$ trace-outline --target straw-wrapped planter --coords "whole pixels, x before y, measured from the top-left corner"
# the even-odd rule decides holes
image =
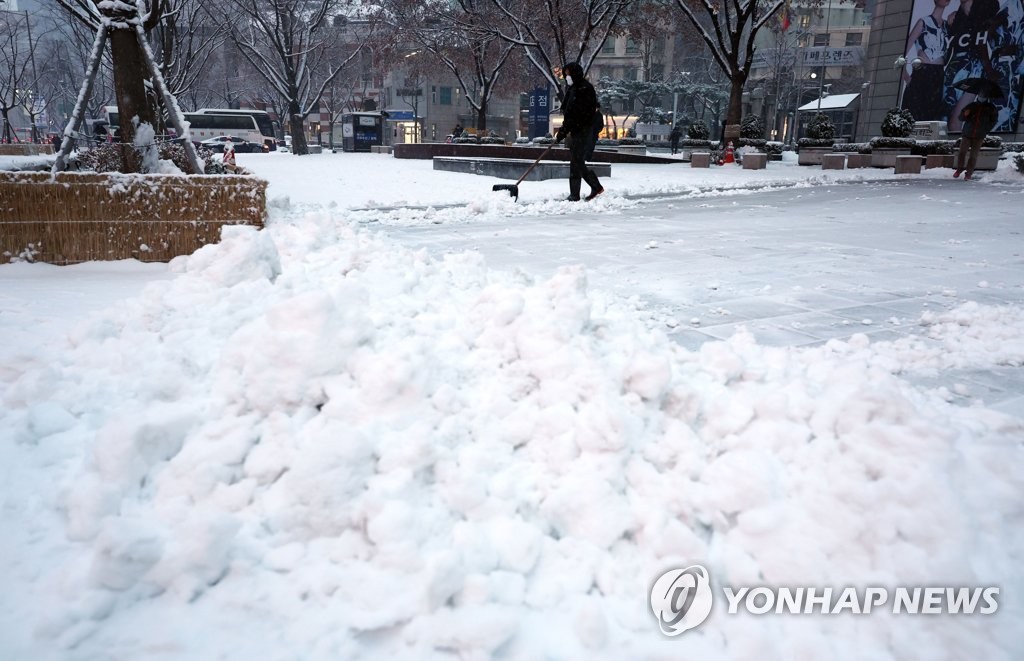
[[[251,176],[231,175],[178,175],[63,172],[55,175],[37,172],[0,172],[0,263],[20,259],[60,264],[97,260],[137,259],[141,261],[167,261],[177,256],[191,253],[204,245],[219,242],[221,226],[235,224],[263,226],[266,210],[266,181]]]

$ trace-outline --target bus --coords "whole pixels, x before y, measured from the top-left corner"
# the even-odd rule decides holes
[[[190,124],[190,135],[193,142],[198,143],[204,140],[225,135],[239,138],[253,145],[262,145],[262,151],[268,151],[267,143],[257,123],[257,119],[246,111],[239,112],[227,110],[223,113],[215,112],[209,108],[195,113],[186,112],[183,119]],[[108,140],[116,138],[119,126],[118,106],[103,106],[99,123],[105,127]],[[168,129],[173,135],[173,129]]]
[[[270,115],[265,111],[253,109],[230,109],[218,108],[214,109],[204,108],[196,112],[203,114],[234,115],[248,115],[253,117],[263,138],[264,151],[274,151],[277,147],[277,122],[271,119]]]
[[[254,118],[245,114],[227,114],[191,113],[186,112],[183,117],[189,125],[189,131],[192,142],[198,143],[204,140],[221,136],[229,136],[239,138],[253,145],[258,149],[262,145],[263,152],[267,150],[266,144]]]

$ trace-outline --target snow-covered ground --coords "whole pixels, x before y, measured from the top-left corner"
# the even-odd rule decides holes
[[[834,172],[775,162],[766,170],[615,165],[604,196],[587,205],[563,202],[565,181],[523,182],[519,202],[490,190],[496,179],[433,171],[430,163],[370,155],[238,155],[239,163],[271,181],[267,229],[232,228],[221,243],[166,265],[93,263],[63,268],[25,263],[0,266],[0,582],[0,659],[403,658],[1014,659],[1024,618],[1024,405],[1024,268],[1019,220],[1022,177],[1005,166],[977,182],[951,182],[948,169],[898,177],[878,169]],[[993,615],[729,615],[719,600],[709,621],[676,639],[663,638],[648,605],[650,587],[663,570],[704,563],[716,586],[999,586],[999,610]],[[966,369],[1002,386],[978,391],[961,377]]]

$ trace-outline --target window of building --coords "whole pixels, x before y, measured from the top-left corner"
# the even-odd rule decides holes
[[[636,81],[638,78],[638,67],[625,67],[624,72],[624,80],[631,81]]]
[[[627,38],[625,52],[628,55],[634,55],[640,53],[640,47],[639,43],[635,40],[631,38]]]
[[[615,51],[615,38],[607,38],[603,44],[600,53],[608,55],[614,55]]]
[[[824,33],[822,34],[815,34],[813,42],[814,46],[829,46],[829,34]]]
[[[862,45],[863,33],[859,32],[846,33],[846,37],[845,46],[858,46]]]
[[[809,29],[811,21],[811,16],[808,14],[801,14],[798,18],[799,27],[802,29]]]
[[[453,88],[441,86],[440,88],[439,103],[441,105],[452,105],[452,92]]]

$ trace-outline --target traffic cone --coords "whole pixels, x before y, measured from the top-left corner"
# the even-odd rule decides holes
[[[723,163],[726,164],[735,163],[733,144],[732,141],[728,141],[727,147]]]

